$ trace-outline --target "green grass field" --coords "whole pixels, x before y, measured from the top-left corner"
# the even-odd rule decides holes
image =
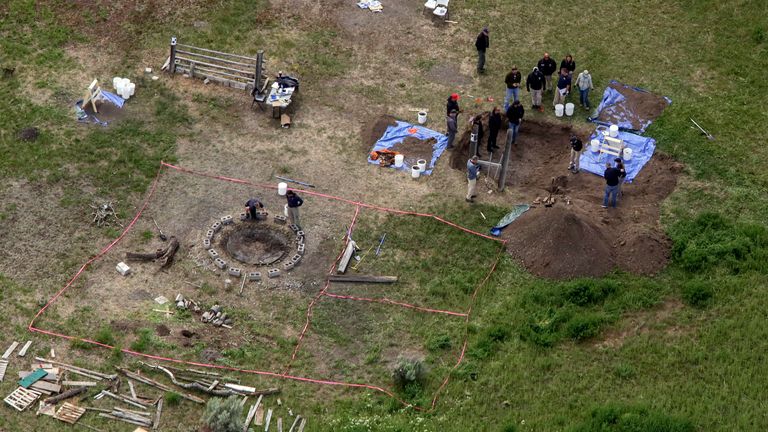
[[[296,397],[312,422],[307,431],[370,431],[758,431],[768,429],[766,411],[768,308],[768,176],[765,169],[768,112],[762,100],[768,89],[762,70],[768,50],[768,2],[757,0],[598,1],[580,4],[546,1],[530,4],[493,0],[454,0],[451,61],[474,57],[473,35],[486,24],[492,29],[487,74],[472,90],[497,94],[508,66],[514,63],[526,72],[546,49],[558,60],[571,51],[580,69],[588,66],[597,87],[591,96],[594,105],[609,79],[617,79],[668,96],[674,101],[646,133],[658,140],[658,148],[687,166],[676,190],[662,206],[661,223],[673,241],[671,265],[653,279],[616,272],[603,279],[553,282],[535,278],[506,256],[478,297],[469,327],[443,329],[424,320],[416,331],[426,352],[439,359],[443,348],[455,349],[464,330],[470,335],[466,359],[453,373],[433,412],[425,413],[406,408],[386,397],[365,391],[337,391],[282,381],[283,392]],[[175,161],[178,139],[193,139],[182,126],[199,121],[173,91],[160,82],[139,81],[147,95],[127,120],[107,129],[81,128],[73,120],[68,103],[79,98],[78,86],[55,79],[56,75],[81,66],[65,51],[68,44],[87,44],[87,38],[58,16],[68,2],[12,0],[0,6],[0,66],[17,68],[13,76],[0,77],[0,177],[5,183],[23,181],[64,191],[61,208],[82,208],[84,188],[138,205],[155,174],[160,160]],[[285,59],[310,82],[343,75],[354,65],[365,62],[364,53],[349,53],[343,33],[332,22],[303,23],[277,38],[268,37],[285,25],[297,24],[300,18],[281,18],[267,10],[267,1],[228,1],[176,13],[186,23],[205,18],[209,27],[181,26],[192,42],[232,51],[243,44],[290,50]],[[480,269],[462,269],[458,255],[447,254],[439,243],[416,253],[429,255],[401,268],[427,290],[420,299],[452,308],[466,299],[452,290],[480,277]],[[25,323],[36,313],[36,303],[57,287],[20,285],[0,266],[0,313],[18,318],[8,339],[27,340]],[[166,34],[160,31],[170,18],[150,16],[142,27],[132,23],[116,28],[115,33],[140,30],[125,59],[139,58],[144,50],[163,49]],[[76,237],[51,266],[61,284],[103,241]],[[60,424],[1,406],[0,430],[59,430]],[[488,228],[479,215],[463,215],[463,207],[434,196],[429,205],[434,211],[482,232]],[[484,264],[492,262],[498,250],[491,244],[475,244],[471,236],[437,233]],[[424,388],[403,390],[403,398],[428,404],[439,376],[428,374]],[[358,92],[376,106],[386,100],[387,85],[363,84]],[[186,418],[184,426],[194,425],[203,411],[184,402],[170,411]],[[118,354],[84,349],[93,358],[101,354],[104,368],[133,361]],[[31,124],[42,130],[34,144],[20,143],[15,134]],[[443,59],[426,51],[420,60],[404,66],[419,71]],[[231,364],[243,365],[257,355],[246,349],[227,354]],[[382,340],[369,340],[363,358],[376,363]],[[441,105],[444,92],[423,91],[421,104]],[[16,206],[0,202],[0,222],[19,215]],[[430,265],[455,267],[429,284]],[[333,308],[318,312],[318,326],[332,327]],[[717,137],[711,142],[691,128],[691,117]],[[505,213],[503,207],[480,207],[492,221]],[[191,102],[205,106],[226,103],[201,96]],[[97,336],[106,341],[123,338],[104,329]],[[102,430],[128,430],[121,425],[98,424]],[[13,388],[8,379],[0,385],[3,397]],[[151,346],[154,341],[147,335],[135,348]],[[77,314],[60,325],[77,327]],[[92,11],[88,16],[95,24],[104,18]],[[371,338],[393,336],[382,330]]]

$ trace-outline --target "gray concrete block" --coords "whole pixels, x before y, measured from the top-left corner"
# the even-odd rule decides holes
[[[268,212],[266,211],[259,211],[258,213],[257,211],[256,218],[258,220],[266,220],[268,217]]]
[[[215,249],[209,248],[208,251],[209,256],[213,259],[215,259],[219,257],[219,255],[217,251]]]
[[[260,281],[262,278],[261,272],[251,272],[249,273],[248,274],[248,280],[253,281]]]
[[[211,240],[206,238],[206,239],[203,240],[203,246],[205,250],[211,249]]]
[[[303,255],[305,251],[305,245],[303,243],[299,243],[297,247],[297,251],[298,253]]]
[[[232,267],[231,266],[228,270],[228,274],[235,277],[240,277],[241,275],[241,269]]]
[[[228,225],[233,223],[234,221],[232,216],[231,215],[227,215],[222,217],[221,218],[221,223],[224,225]]]
[[[205,237],[210,240],[214,238],[215,233],[214,231],[209,229],[206,233],[206,235]]]
[[[296,265],[302,259],[302,255],[296,254],[291,257],[290,261],[295,263]]]
[[[293,261],[287,261],[282,264],[283,270],[287,271],[290,270],[294,268],[295,264]]]
[[[300,230],[296,232],[296,236],[299,237],[303,237],[301,238],[305,237],[305,234],[303,230]]]
[[[275,223],[283,225],[286,224],[287,220],[287,219],[285,216],[281,215],[278,215],[274,216],[274,221]]]
[[[300,227],[298,225],[294,224],[290,224],[289,227],[294,233],[300,231]]]
[[[216,258],[214,261],[214,264],[221,269],[223,269],[227,267],[227,262],[220,258]]]
[[[269,278],[274,278],[279,276],[280,274],[280,270],[276,268],[268,270],[267,274]]]
[[[214,231],[214,232],[218,232],[222,227],[222,223],[218,221],[211,225],[210,229]]]
[[[304,245],[305,243],[305,238],[303,237],[296,237],[296,241],[298,245]]]
[[[249,214],[244,212],[239,214],[239,219],[240,221],[244,221],[248,219]]]

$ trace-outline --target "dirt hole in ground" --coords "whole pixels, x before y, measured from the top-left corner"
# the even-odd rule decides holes
[[[286,234],[266,224],[241,224],[235,226],[232,230],[224,235],[222,242],[226,251],[232,258],[245,264],[258,265],[271,264],[279,260],[289,251],[290,241]]]
[[[553,207],[534,206],[503,231],[502,235],[508,242],[508,251],[533,273],[543,277],[558,279],[605,275],[616,268],[636,274],[652,275],[664,268],[668,261],[671,243],[659,225],[659,205],[675,188],[682,166],[664,154],[656,153],[632,183],[623,185],[618,209],[601,209],[604,187],[603,177],[583,171],[574,175],[567,170],[570,151],[569,141],[571,134],[577,134],[585,143],[592,128],[580,129],[568,124],[526,119],[521,125],[517,142],[511,149],[510,164],[506,184],[524,196],[525,202],[531,204],[537,198],[545,198],[551,193],[555,200]],[[449,162],[454,169],[465,170],[469,151],[469,126],[464,118],[463,131]],[[504,138],[506,131],[501,130],[497,144],[502,147],[494,157],[494,162],[499,160],[505,145]],[[487,160],[486,136],[480,144],[481,155]],[[487,123],[487,112],[483,117]]]

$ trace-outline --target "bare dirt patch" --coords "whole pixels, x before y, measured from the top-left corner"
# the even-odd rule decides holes
[[[622,121],[630,120],[632,125],[632,129],[640,130],[644,125],[639,121],[644,120],[652,120],[658,117],[668,105],[666,101],[663,97],[649,92],[643,93],[627,89],[620,85],[611,83],[608,87],[612,88],[620,93],[625,97],[625,101],[615,105],[611,113],[604,111],[598,116],[598,120],[613,124],[617,124]]]
[[[585,276],[603,276],[615,268],[634,273],[652,275],[663,269],[668,260],[671,243],[659,226],[659,205],[674,189],[682,166],[665,155],[656,153],[632,184],[623,185],[619,208],[607,210],[600,208],[604,185],[602,177],[585,172],[573,174],[567,170],[570,150],[569,139],[571,134],[576,134],[586,142],[587,132],[565,123],[542,122],[537,120],[523,122],[517,142],[512,149],[506,185],[518,190],[528,202],[552,194],[557,200],[553,207],[535,206],[504,231],[502,235],[509,240],[509,252],[536,275],[557,279],[566,279]],[[469,152],[469,130],[465,130],[452,156],[450,166],[463,171]],[[501,130],[498,145],[505,146]]]
[[[674,336],[684,332],[687,330],[669,322],[685,307],[679,299],[671,298],[666,300],[660,305],[652,310],[627,314],[618,327],[605,332],[605,336],[593,345],[598,348],[619,348],[624,345],[627,339],[642,334],[646,334],[656,330],[661,330],[664,334]]]
[[[380,139],[388,127],[396,125],[396,118],[390,115],[383,114],[381,115],[372,117],[372,118],[362,124],[360,134],[361,138],[361,142],[363,149],[366,153],[370,151],[378,140]]]
[[[430,80],[436,83],[452,86],[464,86],[470,84],[472,81],[472,77],[462,74],[458,66],[450,63],[439,63],[430,68],[426,76]]]
[[[418,160],[425,160],[428,162],[431,160],[433,151],[433,146],[437,141],[433,138],[422,140],[412,137],[407,137],[400,143],[394,145],[390,150],[404,154],[404,164],[407,166],[415,166]]]

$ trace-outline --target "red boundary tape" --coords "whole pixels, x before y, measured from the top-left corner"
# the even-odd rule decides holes
[[[473,306],[480,288],[485,285],[495,271],[507,241],[471,230],[432,214],[414,212],[378,206],[307,190],[290,188],[307,195],[311,195],[355,205],[355,212],[349,231],[350,234],[362,207],[397,214],[432,218],[442,223],[480,237],[500,242],[502,245],[491,268],[484,278],[475,288],[470,298],[470,303],[465,313],[425,308],[384,298],[361,298],[329,293],[330,281],[326,281],[324,288],[315,296],[308,306],[305,325],[300,335],[289,362],[283,373],[245,369],[182,360],[147,354],[125,349],[120,351],[134,356],[187,365],[254,374],[262,376],[293,380],[300,382],[355,388],[364,388],[382,393],[396,400],[404,406],[423,412],[433,412],[440,394],[450,380],[450,375],[463,361],[467,349],[468,334],[466,328],[461,350],[456,363],[446,376],[435,393],[429,407],[415,406],[397,397],[392,391],[379,386],[369,384],[317,379],[287,374],[299,350],[303,338],[310,327],[313,307],[320,298],[324,297],[389,304],[429,313],[437,313],[464,317],[466,324],[470,320]],[[164,168],[168,168],[187,173],[235,183],[270,189],[277,189],[274,185],[252,183],[245,180],[203,173],[162,162],[145,201],[135,216],[119,236],[81,266],[75,274],[35,315],[28,326],[29,331],[70,340],[77,340],[110,349],[116,347],[88,339],[84,339],[39,328],[34,326],[35,322],[81,275],[89,265],[103,256],[127,235],[149,204],[155,192]],[[331,274],[344,250],[342,250],[330,268]]]

